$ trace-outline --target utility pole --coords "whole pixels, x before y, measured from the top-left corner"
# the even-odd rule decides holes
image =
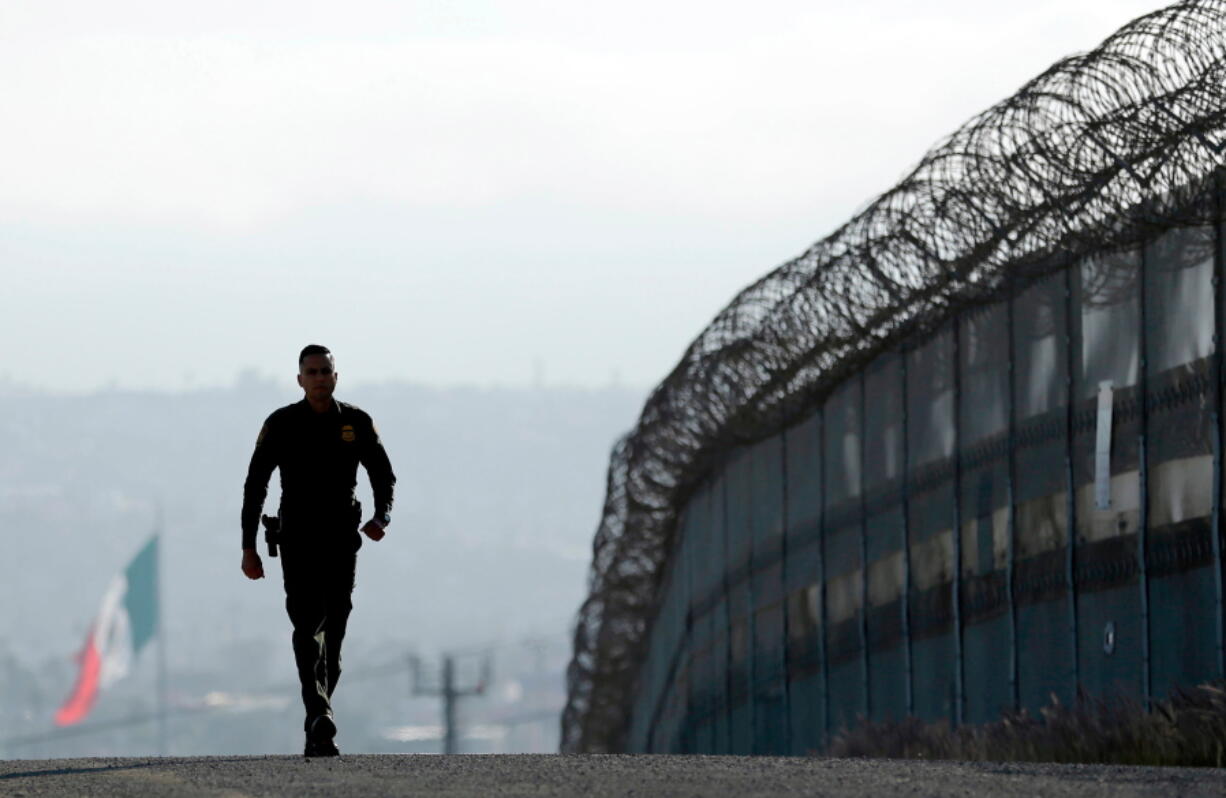
[[[421,671],[421,661],[414,655],[410,657],[410,666],[413,679],[412,696],[440,696],[443,701],[443,754],[453,754],[457,752],[457,739],[456,705],[459,698],[483,694],[486,686],[490,682],[491,658],[487,653],[483,659],[480,678],[475,686],[461,689],[456,686],[455,656],[445,653],[442,663],[439,682],[435,685],[425,685]]]

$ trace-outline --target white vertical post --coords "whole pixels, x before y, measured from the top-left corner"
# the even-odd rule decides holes
[[[1111,436],[1113,420],[1113,383],[1109,380],[1099,382],[1097,412],[1095,458],[1095,503],[1098,510],[1108,510],[1111,505]]]

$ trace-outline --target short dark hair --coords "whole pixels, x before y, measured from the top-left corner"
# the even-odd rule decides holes
[[[317,344],[310,344],[302,349],[299,356],[299,366],[301,367],[307,357],[315,355],[323,355],[332,357],[332,354],[327,347]]]

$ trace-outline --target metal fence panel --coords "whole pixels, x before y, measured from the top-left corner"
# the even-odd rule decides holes
[[[1074,376],[1076,398],[1084,400],[1096,396],[1100,382],[1110,381],[1116,391],[1136,384],[1139,376],[1140,345],[1140,299],[1138,282],[1140,254],[1135,249],[1105,254],[1085,259],[1078,266],[1080,281],[1076,283],[1079,313],[1079,334],[1080,356],[1075,362],[1077,367]]]
[[[903,422],[904,418],[902,372],[902,354],[892,351],[881,355],[866,368],[864,379],[864,403],[865,413],[864,436],[864,485],[871,504],[876,505],[899,501],[901,497],[901,483],[904,469]]]
[[[722,754],[731,753],[731,735],[729,681],[729,665],[731,661],[730,628],[730,618],[726,568],[728,561],[728,551],[726,513],[727,498],[726,481],[722,473],[717,473],[713,480],[710,506],[712,534],[712,544],[709,549],[710,567],[721,574],[721,586],[710,614],[712,634],[711,677],[713,700],[713,744],[712,753]]]
[[[787,754],[789,733],[786,700],[787,694],[785,648],[785,600],[783,576],[785,491],[783,435],[776,435],[756,443],[751,450],[753,521],[753,564],[751,592],[754,605],[753,626],[754,754]]]
[[[906,370],[908,474],[908,525],[911,593],[908,599],[909,624],[912,634],[913,711],[922,717],[956,719],[956,679],[958,648],[955,631],[953,581],[956,571],[954,529],[957,525],[956,512],[955,469],[952,457],[956,435],[954,389],[954,336],[948,327],[907,354]]]
[[[809,418],[785,431],[786,529],[786,551],[784,580],[787,596],[787,663],[790,753],[800,755],[819,750],[824,744],[826,709],[825,673],[823,666],[823,642],[824,628],[822,554],[823,465],[822,456],[822,415],[814,412]]]
[[[729,558],[727,565],[730,657],[729,666],[729,713],[732,753],[749,754],[753,752],[754,723],[753,718],[753,602],[751,576],[753,565],[753,474],[752,449],[742,446],[732,453],[725,468],[726,514],[726,529]]]
[[[1070,272],[1065,269],[1022,290],[1013,302],[1012,325],[1014,435],[1014,508],[1013,512],[1014,588],[1017,621],[1018,705],[1034,714],[1054,696],[1068,705],[1074,698],[1077,679],[1074,641],[1075,619],[1070,569],[1073,555],[1069,548],[1068,393],[1069,330],[1067,309]]]
[[[904,540],[905,518],[901,505],[896,505],[868,516],[865,525],[869,546],[867,631],[869,646],[869,716],[876,720],[901,719],[907,715],[908,677],[907,659],[908,651],[903,639]]]
[[[862,402],[860,380],[848,381],[831,395],[824,408],[824,455],[827,501],[823,521],[823,560],[826,619],[825,640],[829,710],[828,720],[831,730],[849,727],[867,711],[863,637],[863,571],[861,565],[862,530],[861,521],[861,480]]]
[[[1001,302],[964,313],[959,322],[958,385],[960,540],[961,577],[959,618],[963,626],[964,721],[985,722],[1014,706],[1013,686],[1015,663],[1013,604],[1009,576],[1011,572],[1010,519],[1011,481],[1009,458],[1011,444],[1009,370],[1009,305]]]
[[[711,485],[708,481],[695,491],[686,508],[694,520],[687,530],[691,542],[687,552],[690,565],[690,694],[688,724],[692,753],[710,752],[714,747],[715,712],[719,694],[716,688],[713,661],[715,640],[713,618],[716,597],[722,590],[722,564],[711,556],[712,550],[719,541],[712,524],[711,507]]]
[[[866,630],[869,649],[869,716],[875,719],[902,718],[908,714],[910,651],[904,639],[906,523],[902,492],[904,459],[903,366],[901,353],[888,351],[867,367],[864,374],[865,556],[868,563],[866,592],[867,608]]]
[[[1212,546],[1214,390],[1211,360],[1215,325],[1213,276],[1217,232],[1211,226],[1169,230],[1146,248],[1144,289],[1145,335],[1147,520],[1146,559],[1149,572],[1151,695],[1164,698],[1175,686],[1199,683],[1215,677],[1218,669],[1216,613],[1205,610],[1216,605],[1216,572]]]
[[[1078,616],[1078,661],[1081,684],[1094,694],[1116,691],[1139,698],[1145,695],[1142,671],[1147,644],[1142,615],[1141,563],[1137,555],[1141,510],[1140,449],[1141,416],[1138,390],[1140,339],[1140,255],[1135,250],[1087,259],[1078,264],[1074,312],[1071,319],[1075,338],[1073,460],[1076,495],[1076,581]],[[1110,435],[1109,506],[1099,507],[1096,501],[1095,462],[1098,415],[1095,397],[1103,383],[1112,386],[1114,396]]]
[[[670,571],[666,574],[660,611],[653,625],[652,633],[656,646],[650,655],[651,681],[647,695],[655,714],[647,733],[647,750],[658,752],[676,750],[681,717],[684,706],[684,668],[687,640],[683,622],[678,622],[688,604],[684,556],[672,557]],[[684,541],[689,513],[681,517],[678,541]]]
[[[679,663],[680,673],[677,677],[679,706],[677,712],[676,725],[677,749],[687,753],[695,753],[694,743],[695,733],[693,722],[696,713],[694,704],[695,656],[693,618],[691,611],[694,593],[695,549],[699,539],[705,530],[698,525],[704,521],[698,508],[694,505],[687,513],[687,533],[682,542],[681,562],[684,572],[683,588],[677,603],[677,628],[684,641]]]

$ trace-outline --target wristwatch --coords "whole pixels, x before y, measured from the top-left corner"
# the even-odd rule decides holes
[[[385,512],[377,516],[378,523],[385,527],[390,524],[391,513]]]

